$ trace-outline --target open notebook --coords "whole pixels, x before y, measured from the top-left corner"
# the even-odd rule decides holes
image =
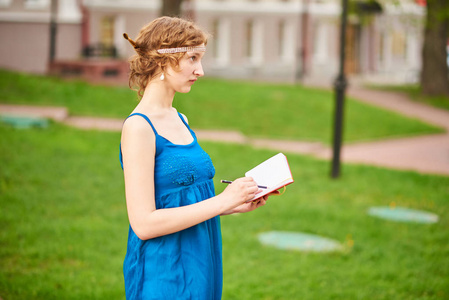
[[[248,177],[252,177],[258,185],[267,187],[267,189],[262,189],[262,191],[257,194],[252,201],[294,182],[288,162],[286,157],[283,153],[278,153],[278,154],[268,159],[247,172],[244,175]]]

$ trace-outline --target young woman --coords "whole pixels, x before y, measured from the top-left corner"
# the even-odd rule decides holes
[[[248,203],[259,190],[252,178],[238,178],[219,195],[215,195],[213,180],[215,171],[210,158],[199,145],[196,136],[189,126],[185,116],[176,111],[172,104],[176,92],[187,93],[198,79],[203,76],[202,62],[208,35],[191,22],[177,18],[161,17],[143,27],[135,41],[124,35],[137,52],[130,60],[130,87],[137,87],[141,101],[124,123],[122,131],[120,158],[124,172],[127,210],[130,223],[126,257],[124,263],[125,286],[127,299],[221,299],[222,287],[222,268],[220,215],[249,212],[266,204],[267,196]]]

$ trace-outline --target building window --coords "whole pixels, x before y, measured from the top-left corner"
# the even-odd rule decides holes
[[[27,9],[41,9],[50,7],[50,4],[51,0],[25,0],[24,3],[24,7]]]
[[[10,6],[10,5],[12,2],[12,0],[0,0],[0,7],[6,7]]]
[[[212,54],[215,59],[218,59],[219,55],[219,37],[220,39],[219,30],[219,20],[217,19],[215,19],[212,24],[212,47],[213,52]]]
[[[100,41],[102,45],[107,46],[113,46],[114,42],[114,24],[115,18],[112,16],[106,16],[101,19],[100,32]]]
[[[245,33],[246,31],[246,55],[248,58],[252,57],[253,53],[253,47],[254,49],[253,41],[254,43],[253,36],[253,30],[254,24],[252,20],[251,20],[246,23]]]
[[[245,28],[246,36],[246,55],[249,59],[250,63],[255,64],[253,65],[258,65],[262,63],[263,55],[263,23],[254,21],[255,20],[249,20],[246,24],[246,30]]]
[[[380,35],[379,33],[379,38],[378,42],[379,48],[378,55],[379,61],[383,61],[385,57],[384,53],[385,51],[384,46],[385,48],[385,36],[382,32]]]
[[[322,23],[318,23],[320,24],[317,24],[315,29],[314,50],[314,60],[316,63],[323,64],[327,62],[328,57],[327,53],[328,47],[328,33],[326,24]]]
[[[394,59],[405,59],[406,57],[406,37],[404,33],[402,32],[395,31],[392,35],[392,55]]]
[[[290,22],[284,20],[280,20],[278,27],[278,51],[280,60],[284,62],[290,63],[294,61],[295,57],[295,30],[294,25]]]
[[[213,21],[212,28],[212,32],[213,36],[212,40],[213,56],[215,60],[217,65],[221,66],[225,66],[229,63],[230,55],[230,23],[228,19],[224,18],[220,18]]]
[[[285,50],[286,44],[285,46],[286,25],[284,20],[282,20],[278,25],[278,53],[281,58],[285,56]]]

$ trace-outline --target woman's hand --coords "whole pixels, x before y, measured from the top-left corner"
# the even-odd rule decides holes
[[[238,206],[233,209],[226,212],[223,215],[238,213],[244,213],[252,211],[256,209],[265,205],[267,201],[269,196],[274,195],[280,195],[279,191],[273,191],[273,192],[255,200],[250,202],[246,202]]]
[[[259,190],[255,181],[250,177],[242,177],[244,178],[239,178],[235,180],[229,185],[226,188],[221,195],[225,197],[229,202],[230,208],[236,207],[254,198],[254,197]]]

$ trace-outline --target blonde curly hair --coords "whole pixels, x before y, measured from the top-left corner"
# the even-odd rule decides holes
[[[130,67],[129,82],[129,87],[138,91],[139,98],[141,98],[148,83],[153,78],[166,70],[168,65],[175,69],[179,66],[179,61],[186,53],[157,53],[158,49],[185,47],[192,47],[202,45],[206,45],[209,35],[192,22],[180,18],[172,17],[161,17],[154,20],[142,28],[135,41],[131,40],[125,32],[124,37],[129,41],[136,51],[136,55],[132,56],[129,60]]]

